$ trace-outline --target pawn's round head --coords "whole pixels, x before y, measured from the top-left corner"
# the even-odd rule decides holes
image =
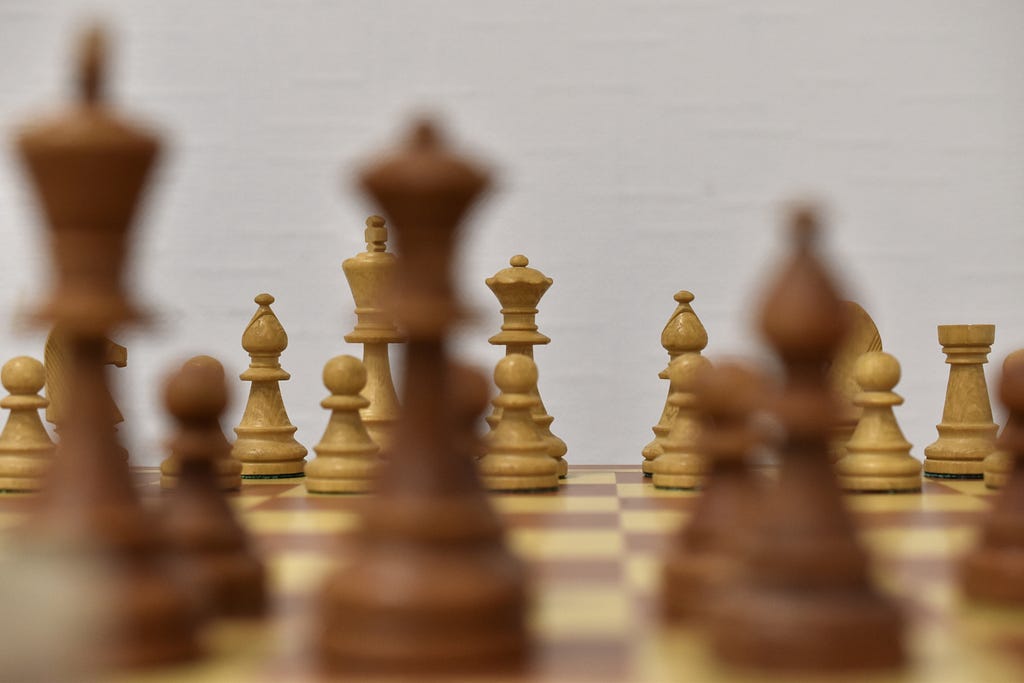
[[[671,362],[668,369],[671,391],[678,391],[692,392],[695,388],[698,375],[711,366],[707,358],[697,354],[682,354]]]
[[[538,373],[536,365],[533,360],[522,354],[512,354],[506,356],[499,361],[494,372],[494,380],[499,389],[504,393],[527,393],[531,391],[538,381]]]
[[[6,362],[0,370],[0,380],[6,390],[13,394],[36,394],[43,388],[45,381],[45,373],[43,364],[34,358],[27,356],[18,356]]]
[[[364,364],[358,359],[350,355],[341,355],[330,359],[325,365],[323,371],[323,383],[332,395],[355,396],[365,387],[367,380],[367,374]]]
[[[899,363],[895,357],[890,354],[880,351],[863,353],[856,362],[854,369],[854,378],[863,391],[870,392],[882,392],[891,391],[899,381],[901,376],[901,371]]]
[[[221,377],[225,377],[224,367],[220,361],[212,356],[206,355],[199,355],[189,358],[185,363],[186,366],[199,366],[205,368],[211,373],[215,372],[219,373]]]
[[[1020,349],[1009,354],[1004,361],[999,389],[1000,400],[1010,412],[1024,412],[1024,349]]]
[[[212,363],[194,358],[183,364],[181,368],[170,376],[165,385],[164,397],[167,410],[179,420],[217,419],[227,406],[228,392],[223,369],[219,362]]]

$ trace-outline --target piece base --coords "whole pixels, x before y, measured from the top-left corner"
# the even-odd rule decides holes
[[[296,473],[268,474],[249,474],[243,473],[240,477],[244,480],[259,480],[282,479],[300,478],[305,476],[304,472],[298,472]]]

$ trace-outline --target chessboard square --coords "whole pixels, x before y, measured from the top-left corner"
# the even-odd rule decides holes
[[[620,526],[626,533],[673,533],[678,530],[685,521],[689,519],[691,513],[678,510],[654,509],[643,509],[639,510],[623,510],[620,514]]]
[[[301,553],[293,552],[268,558],[267,563],[270,585],[274,594],[282,595],[286,594],[315,592],[326,578],[328,572],[339,564],[331,556],[320,553]]]
[[[300,514],[287,511],[251,511],[245,514],[245,524],[255,533],[287,533],[300,534],[304,533],[327,534],[351,530],[359,524],[359,516],[353,513],[344,511],[304,511]]]
[[[626,560],[625,571],[627,584],[630,589],[630,593],[645,594],[651,593],[657,590],[660,584],[663,561],[661,557],[653,554],[630,555]]]
[[[943,479],[941,480],[933,480],[933,484],[951,489],[959,493],[967,494],[971,496],[988,497],[998,493],[998,490],[987,488],[982,480],[956,479]]]
[[[530,618],[534,632],[544,634],[545,640],[567,637],[578,638],[606,635],[618,635],[625,638],[630,626],[630,598],[614,584],[580,582],[574,585],[558,585],[556,589],[541,591]]]
[[[869,514],[875,512],[907,511],[942,512],[982,511],[988,509],[988,503],[981,497],[956,495],[948,496],[924,496],[919,494],[910,493],[906,494],[850,494],[845,496],[845,501],[849,509],[858,514]]]
[[[614,472],[610,471],[599,471],[587,470],[579,471],[570,467],[568,474],[562,481],[562,486],[571,486],[576,487],[590,485],[607,485],[616,483],[616,476]]]
[[[640,483],[621,483],[616,485],[617,492],[618,496],[625,498],[648,498],[652,497],[661,498],[680,498],[682,499],[695,497],[700,495],[700,491],[684,491],[669,489],[659,489],[649,482],[644,482]]]
[[[606,559],[618,557],[624,546],[621,532],[617,529],[514,529],[509,533],[512,549],[526,559],[548,560],[561,558],[568,559]]]
[[[521,495],[509,494],[507,495],[495,495],[490,498],[498,511],[504,513],[526,513],[533,512],[556,513],[587,513],[616,512],[619,508],[619,500],[613,496],[559,496]]]
[[[864,531],[861,536],[872,552],[880,556],[931,557],[953,559],[969,549],[973,543],[978,530],[969,526],[956,526],[954,527],[914,528],[881,528]]]
[[[27,514],[20,512],[8,513],[0,513],[0,530],[6,530],[11,529],[25,522],[27,518]]]

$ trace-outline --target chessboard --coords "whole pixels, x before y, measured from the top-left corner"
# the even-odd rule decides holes
[[[764,674],[724,668],[709,656],[697,627],[670,627],[661,622],[657,601],[662,553],[697,501],[700,493],[656,490],[636,466],[573,466],[557,493],[491,495],[507,524],[510,545],[528,563],[533,575],[535,654],[525,674],[500,681],[739,681],[768,679]],[[1021,680],[1024,675],[1024,613],[975,606],[961,600],[956,585],[956,560],[970,546],[991,494],[979,480],[925,480],[921,494],[850,494],[845,498],[872,553],[878,583],[900,601],[907,618],[911,662],[904,672],[874,676],[859,673],[846,680],[965,682]],[[207,657],[197,663],[118,677],[116,682],[203,682],[320,681],[311,650],[315,594],[328,570],[347,560],[346,541],[357,527],[364,497],[307,494],[301,479],[247,480],[241,491],[228,495],[269,565],[274,606],[271,617],[259,623],[220,624],[206,634]],[[5,527],[19,523],[25,508],[25,495],[0,496],[0,521]],[[135,473],[146,501],[155,502],[161,494],[156,470],[139,470]]]

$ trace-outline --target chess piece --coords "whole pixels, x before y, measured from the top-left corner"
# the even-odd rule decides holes
[[[986,488],[999,489],[1005,486],[1014,468],[1015,459],[1013,454],[1000,447],[996,447],[983,461],[983,477]],[[1006,363],[1018,357],[1017,352],[1010,354],[1004,361],[1003,370],[1006,371]]]
[[[54,446],[39,416],[39,410],[47,406],[47,400],[37,394],[44,386],[44,368],[40,362],[28,356],[20,356],[7,361],[0,372],[0,381],[10,395],[0,400],[0,407],[11,412],[0,436],[0,491],[35,491],[39,489],[45,474],[51,463]]]
[[[484,282],[498,299],[502,306],[503,323],[500,332],[488,340],[491,345],[505,345],[506,355],[519,354],[534,360],[533,346],[549,344],[550,338],[540,333],[535,321],[538,303],[553,281],[538,270],[530,267],[527,257],[523,255],[515,255],[510,260],[510,267],[499,271]],[[550,427],[554,418],[548,414],[537,387],[533,389],[537,401],[531,410],[533,418],[537,424],[548,447],[549,455],[556,460],[560,477],[566,477],[569,467],[564,457],[567,452],[567,447],[564,441],[552,433]],[[501,421],[501,407],[496,404],[494,410],[487,420],[492,429]]]
[[[383,449],[387,448],[391,432],[399,414],[399,404],[392,378],[389,356],[389,344],[404,342],[404,337],[395,326],[382,302],[385,293],[390,284],[395,262],[395,255],[386,251],[388,234],[384,219],[378,215],[366,218],[365,238],[367,245],[366,251],[344,261],[342,267],[355,301],[357,322],[353,330],[344,337],[346,342],[363,344],[363,362],[367,375],[367,382],[361,394],[370,402],[361,412],[362,421],[374,442]]]
[[[479,427],[484,423],[484,412],[491,403],[490,394],[490,380],[485,373],[471,366],[453,362],[450,366],[453,397],[452,401],[455,424],[455,450],[469,459],[478,460],[486,454],[486,444]]]
[[[105,101],[105,40],[99,29],[85,34],[77,71],[78,100],[61,114],[24,128],[17,137],[17,148],[49,228],[56,273],[54,290],[32,316],[42,325],[60,328],[66,339],[67,387],[60,443],[51,468],[41,506],[30,522],[31,534],[45,538],[64,553],[69,564],[100,560],[106,570],[94,590],[105,595],[105,618],[99,621],[94,657],[103,666],[141,666],[185,660],[198,655],[197,621],[185,594],[169,575],[155,527],[138,499],[115,431],[110,428],[110,389],[105,368],[108,336],[121,325],[140,318],[140,312],[121,283],[132,221],[161,147],[157,136],[119,117]]]
[[[500,393],[493,401],[496,410],[502,411],[500,421],[486,437],[487,452],[479,462],[479,466],[484,485],[489,491],[547,491],[558,490],[559,464],[550,457],[549,448],[532,417],[532,411],[539,400],[534,393],[538,377],[536,365],[529,357],[519,354],[507,355],[498,362],[493,377]]]
[[[249,354],[251,359],[248,369],[240,375],[240,379],[251,382],[250,392],[241,421],[234,431],[238,434],[231,454],[242,463],[242,479],[251,479],[302,477],[307,451],[294,437],[297,428],[291,424],[283,402],[279,382],[290,379],[290,374],[281,367],[279,358],[288,345],[287,333],[270,307],[275,298],[265,292],[254,297],[259,307],[247,326],[242,338],[242,346]]]
[[[701,414],[701,430],[696,447],[711,459],[709,482],[691,517],[671,546],[664,562],[662,603],[667,618],[676,619],[709,616],[724,593],[737,579],[744,553],[749,543],[757,510],[756,504],[760,491],[750,472],[749,458],[762,439],[751,417],[762,400],[761,380],[754,372],[739,364],[726,364],[713,369],[709,365],[677,360],[670,367],[680,368],[688,366],[697,368],[694,392]]]
[[[368,500],[362,528],[346,566],[329,577],[320,600],[319,652],[328,669],[386,671],[423,677],[431,670],[496,670],[521,664],[527,650],[525,569],[504,544],[502,526],[477,477],[476,464],[457,449],[446,341],[461,312],[450,277],[458,223],[489,182],[484,172],[449,151],[431,124],[420,123],[405,146],[362,171],[360,183],[382,209],[393,229],[398,257],[389,304],[395,321],[408,335],[402,397],[403,411],[395,430],[389,457],[379,468],[378,494]]]
[[[232,446],[221,430],[220,435],[221,445],[214,450],[213,467],[217,488],[222,491],[234,491],[240,489],[241,485],[242,464],[231,455]],[[181,461],[177,452],[173,447],[160,466],[161,475],[160,484],[162,489],[171,489],[177,486],[181,473]],[[187,363],[210,367],[210,372],[224,374],[223,366],[217,359],[203,354],[189,359]]]
[[[743,576],[722,602],[713,624],[712,643],[718,655],[730,664],[774,670],[821,671],[887,668],[903,663],[902,618],[896,607],[873,587],[867,567],[868,559],[857,538],[852,521],[844,505],[827,451],[837,409],[828,386],[826,367],[845,336],[846,319],[832,277],[818,257],[814,244],[818,226],[813,210],[797,210],[792,217],[794,251],[772,283],[767,287],[759,321],[762,333],[782,361],[786,382],[770,407],[784,430],[777,484],[766,492],[745,562]]]
[[[884,492],[912,492],[921,490],[921,463],[910,455],[911,445],[904,437],[893,413],[893,407],[903,403],[903,398],[893,391],[900,378],[900,365],[892,355],[879,351],[864,353],[855,364],[854,377],[862,389],[854,399],[854,404],[861,412],[860,420],[845,449],[846,455],[835,464],[840,487],[846,490]]]
[[[166,383],[164,397],[166,408],[176,422],[177,430],[169,444],[180,467],[179,481],[163,506],[163,527],[172,565],[181,581],[192,589],[196,603],[209,617],[253,617],[262,615],[266,607],[265,571],[261,562],[251,548],[250,541],[220,489],[217,463],[230,458],[230,447],[221,428],[220,419],[227,404],[228,396],[223,366],[211,357],[200,357],[186,362]]]
[[[345,355],[335,357],[328,361],[323,370],[323,381],[330,394],[320,405],[332,413],[322,439],[314,448],[316,459],[306,463],[306,490],[316,493],[362,493],[372,489],[374,471],[377,464],[379,448],[373,441],[361,417],[361,410],[369,406],[369,400],[360,394],[366,385],[368,372],[363,363],[352,356]]]
[[[695,296],[690,292],[683,290],[678,292],[673,296],[678,305],[661,333],[661,343],[669,355],[669,364],[680,355],[686,353],[699,354],[708,344],[707,332],[690,305]],[[665,439],[676,410],[670,399],[671,388],[658,422],[652,429],[656,437],[643,448],[642,453],[644,460],[642,466],[643,476],[652,477],[651,464],[663,452]],[[659,374],[660,379],[669,379],[668,364]]]
[[[829,368],[829,380],[840,401],[840,416],[837,424],[833,431],[833,440],[831,446],[831,460],[836,462],[846,454],[846,446],[858,424],[862,411],[854,402],[861,389],[854,376],[856,363],[860,356],[869,352],[882,351],[882,343],[878,329],[868,313],[858,304],[852,301],[843,301],[842,304],[848,316],[848,332]]]
[[[651,464],[653,486],[662,489],[695,489],[702,485],[711,468],[710,458],[699,450],[697,442],[701,427],[696,396],[694,392],[697,376],[709,366],[710,362],[699,354],[688,353],[679,356],[669,364],[668,371],[670,383],[669,402],[676,412],[669,423],[669,430],[663,442],[663,452]]]
[[[1007,605],[1024,605],[1024,350],[1017,350],[1009,355],[1004,362],[998,396],[1010,414],[999,440],[999,447],[1012,457],[1013,465],[1006,484],[996,496],[992,507],[983,521],[978,545],[963,558],[960,575],[962,589],[968,597],[981,601]]]
[[[983,478],[983,461],[994,449],[993,443],[998,427],[994,424],[983,366],[987,361],[995,335],[995,325],[939,325],[938,336],[950,368],[942,420],[937,427],[939,438],[925,449],[924,476],[952,478]]]

